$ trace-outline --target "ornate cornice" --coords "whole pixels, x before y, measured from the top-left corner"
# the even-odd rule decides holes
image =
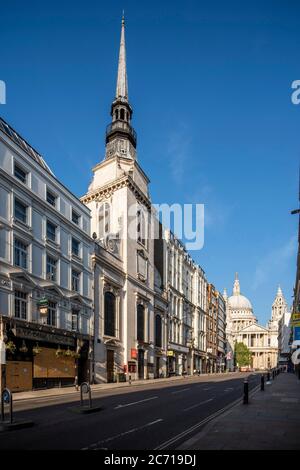
[[[85,204],[95,201],[99,202],[106,199],[110,198],[114,192],[124,187],[128,187],[139,201],[146,206],[149,211],[151,210],[151,203],[149,199],[139,188],[133,180],[128,174],[119,178],[114,181],[107,184],[102,187],[90,192],[86,195],[80,198],[81,202]]]

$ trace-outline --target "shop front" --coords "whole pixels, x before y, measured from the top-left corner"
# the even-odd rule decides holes
[[[198,374],[205,373],[206,371],[205,365],[206,357],[205,353],[196,350],[194,351],[194,355],[193,370],[194,374]]]
[[[87,336],[52,328],[48,326],[22,322],[18,320],[8,320],[5,326],[6,346],[6,386],[14,392],[37,389],[68,386],[80,383],[85,380],[89,380],[90,375],[89,358],[88,359],[90,338]]]
[[[179,375],[186,375],[188,370],[190,370],[189,365],[191,364],[188,360],[189,352],[189,348],[179,345],[175,343],[169,343],[169,348],[167,352],[168,368],[168,376]]]

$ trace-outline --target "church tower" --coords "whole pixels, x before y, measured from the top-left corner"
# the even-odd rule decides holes
[[[93,176],[86,195],[80,199],[91,209],[91,228],[95,242],[95,254],[93,258],[95,274],[94,288],[95,300],[95,361],[95,382],[111,381],[117,371],[130,373],[132,379],[153,377],[155,356],[154,351],[154,242],[151,238],[153,227],[152,209],[148,186],[150,181],[136,160],[136,134],[131,124],[133,111],[128,99],[128,87],[125,40],[125,20],[122,16],[116,91],[111,107],[111,123],[106,127],[105,146],[105,155],[102,161],[93,168]]]
[[[280,286],[278,286],[278,288],[276,296],[272,305],[272,321],[279,321],[283,314],[288,310],[288,306],[283,294]]]
[[[131,121],[133,112],[128,99],[128,86],[126,60],[125,33],[125,21],[124,14],[122,18],[121,35],[117,79],[115,99],[113,101],[111,107],[111,112],[112,122],[106,127],[106,154],[105,158],[110,158],[117,155],[125,157],[134,160],[136,157],[136,145],[137,139],[135,130],[131,127]]]

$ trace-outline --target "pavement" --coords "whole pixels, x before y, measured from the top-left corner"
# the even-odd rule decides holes
[[[300,450],[300,381],[294,373],[280,373],[269,385],[265,385],[265,391],[258,390],[250,399],[248,405],[238,404],[209,423],[198,433],[177,448],[179,450],[293,450]]]
[[[234,404],[242,400],[244,378],[249,377],[249,386],[252,391],[259,385],[260,374],[233,373],[156,380],[152,382],[128,384],[112,384],[105,386],[94,386],[92,394],[92,406],[99,408],[98,412],[86,414],[74,413],[74,408],[79,408],[79,391],[60,395],[46,396],[37,395],[24,397],[24,394],[14,394],[14,421],[34,421],[34,426],[26,429],[3,431],[0,437],[0,450],[33,450],[95,450],[99,449],[114,450],[150,450],[175,449],[191,437],[198,433],[204,424]],[[24,398],[17,401],[17,395]]]

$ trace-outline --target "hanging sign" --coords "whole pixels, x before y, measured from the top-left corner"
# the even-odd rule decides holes
[[[38,308],[41,315],[47,315],[48,313],[48,299],[46,298],[42,298],[44,299],[40,299],[37,303]]]

